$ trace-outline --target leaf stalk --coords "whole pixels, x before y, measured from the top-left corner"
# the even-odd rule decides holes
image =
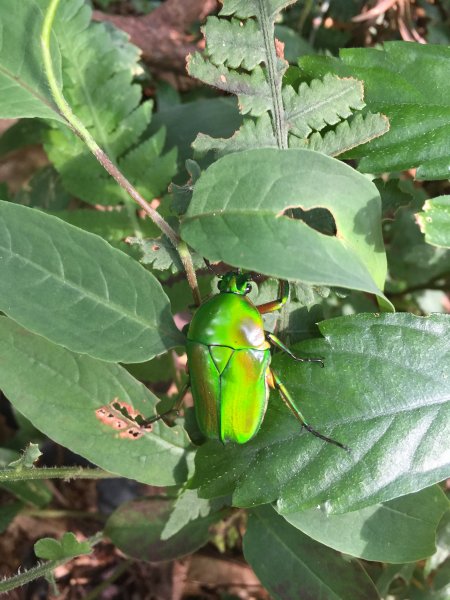
[[[63,479],[97,479],[112,478],[116,476],[102,469],[95,468],[71,467],[48,467],[34,468],[11,469],[0,469],[0,483],[9,483],[19,481],[50,479],[58,478]]]
[[[82,140],[103,167],[127,193],[149,216],[158,228],[165,234],[179,254],[187,275],[188,282],[191,288],[196,304],[200,304],[200,295],[195,271],[189,249],[179,236],[158,212],[154,209],[149,204],[97,143],[88,130],[81,121],[73,112],[62,93],[55,74],[50,48],[50,43],[53,24],[60,0],[51,0],[46,11],[41,36],[41,44],[43,57],[44,69],[52,95],[58,110],[74,133]]]

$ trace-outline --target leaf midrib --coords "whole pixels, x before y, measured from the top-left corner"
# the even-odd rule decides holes
[[[165,329],[159,329],[155,321],[150,321],[140,320],[137,313],[131,313],[122,305],[114,302],[104,303],[105,298],[96,294],[89,290],[79,287],[75,284],[38,264],[20,254],[15,253],[10,249],[0,244],[0,249],[6,250],[6,258],[10,254],[10,259],[15,259],[23,262],[28,267],[30,267],[40,272],[59,283],[64,287],[68,287],[78,293],[82,292],[81,296],[86,297],[97,304],[99,304],[112,311],[118,313],[122,319],[125,314],[132,322],[149,329],[157,329],[163,331]]]

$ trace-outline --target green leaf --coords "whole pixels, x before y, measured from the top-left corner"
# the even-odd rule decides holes
[[[148,102],[141,104],[141,88],[133,79],[138,68],[139,50],[129,43],[127,34],[102,23],[90,23],[91,9],[81,0],[60,4],[55,18],[54,31],[61,50],[64,90],[64,94],[73,111],[81,120],[94,138],[142,195],[150,199],[165,191],[176,169],[176,150],[161,156],[165,140],[165,131],[161,130],[149,138],[145,134],[151,118],[152,103]],[[60,174],[67,190],[89,203],[110,205],[129,201],[128,197],[97,161],[84,144],[69,130],[55,129],[46,136],[45,149],[50,159]]]
[[[396,564],[385,565],[382,573],[376,581],[376,586],[378,591],[382,597],[387,596],[391,583],[396,579],[402,579],[406,584],[410,583],[415,567],[415,563],[407,563],[403,565]]]
[[[434,486],[384,503],[366,507],[361,510],[338,515],[327,515],[325,511],[315,507],[308,510],[285,515],[286,520],[292,525],[314,539],[341,552],[367,560],[392,563],[416,562],[433,554],[435,550],[436,529],[445,511],[450,510],[450,504],[439,486]],[[413,529],[414,535],[410,536]]]
[[[16,123],[9,127],[0,137],[0,157],[26,146],[42,143],[43,135],[49,126],[43,121],[32,119],[21,119]]]
[[[129,249],[129,242],[128,237],[135,232],[134,225],[131,220],[128,212],[123,206],[120,210],[106,211],[85,209],[62,211],[53,211],[48,213],[66,222],[79,228],[95,234],[101,237],[113,246],[124,250]],[[150,237],[158,234],[159,230],[150,219],[139,220],[139,228],[142,234]]]
[[[380,178],[373,181],[380,193],[382,204],[382,213],[384,218],[392,218],[401,207],[408,206],[413,202],[413,196],[407,189],[403,189],[403,181],[399,179],[393,178],[386,181]]]
[[[314,365],[298,365],[288,356],[274,356],[273,367],[309,423],[316,429],[350,447],[349,453],[319,440],[307,432],[302,432],[296,419],[273,392],[263,427],[254,440],[242,446],[209,442],[200,448],[196,457],[196,470],[191,487],[198,487],[201,497],[215,497],[232,493],[234,506],[252,506],[278,500],[278,508],[284,514],[322,505],[329,514],[353,511],[417,491],[450,476],[450,452],[448,444],[450,433],[450,404],[448,394],[448,376],[450,365],[450,315],[436,315],[424,318],[402,313],[378,315],[364,314],[321,322],[319,328],[325,339],[308,340],[292,348],[298,356],[324,356],[325,368],[321,369]]]
[[[75,557],[80,555],[89,554],[92,550],[90,543],[86,541],[82,542],[78,541],[72,532],[65,532],[60,541],[58,541],[52,538],[44,538],[40,539],[35,543],[34,548],[35,553],[38,558],[49,560],[58,560]]]
[[[40,450],[38,445],[30,442],[19,459],[12,461],[8,466],[17,470],[21,470],[23,468],[30,468],[34,467],[34,463],[38,460],[42,453]]]
[[[22,509],[24,505],[20,502],[16,501],[7,504],[3,504],[0,508],[0,534],[4,532],[17,515]]]
[[[383,297],[380,291],[384,283],[386,268],[380,224],[381,213],[379,195],[374,185],[343,163],[320,154],[304,150],[259,149],[225,156],[210,167],[203,173],[195,187],[193,198],[181,227],[182,236],[198,253],[208,258],[285,279],[300,280],[306,283],[338,286],[367,291]],[[297,207],[307,211],[317,207],[325,208],[332,214],[338,232],[337,236],[326,236],[314,230],[303,222],[283,214],[285,210]]]
[[[166,270],[170,269],[172,273],[183,273],[184,269],[183,265],[177,252],[170,241],[164,235],[156,239],[128,238],[128,243],[139,249],[141,255],[140,262],[145,265],[151,265],[154,270]],[[197,254],[191,252],[194,268],[198,269],[205,266],[203,258]]]
[[[217,158],[229,153],[257,148],[270,147],[277,147],[277,143],[273,132],[269,115],[266,113],[255,119],[245,118],[241,127],[230,138],[213,138],[200,132],[193,144],[194,149],[200,156],[212,150]]]
[[[173,505],[173,509],[168,518],[161,533],[161,540],[167,540],[176,534],[191,522],[197,519],[206,517],[212,513],[216,513],[226,503],[221,499],[217,499],[213,501],[205,499],[199,498],[198,494],[196,490],[184,489],[175,501]]]
[[[425,235],[426,242],[433,245],[448,248],[450,248],[450,195],[437,197],[431,200],[427,200],[423,207],[423,212],[416,215],[417,220],[421,230]]]
[[[425,286],[440,277],[450,273],[450,253],[448,249],[440,248],[427,244],[415,220],[415,209],[400,209],[395,216],[395,220],[386,227],[388,240],[387,253],[390,278],[389,286],[399,291],[417,286]]]
[[[23,329],[5,316],[0,321],[0,387],[14,406],[40,430],[52,439],[108,471],[149,484],[162,486],[182,483],[186,479],[191,459],[189,454],[191,447],[188,438],[179,426],[170,428],[160,421],[154,423],[152,431],[137,439],[122,438],[113,428],[106,425],[98,419],[95,412],[115,399],[130,404],[146,418],[156,415],[155,406],[158,400],[144,385],[136,381],[123,367],[71,352]]]
[[[250,514],[247,531],[244,540],[244,555],[256,574],[275,600],[287,600],[313,598],[325,600],[378,600],[379,596],[374,585],[360,564],[356,561],[345,560],[336,552],[318,543],[289,525],[267,505],[254,510]]]
[[[43,13],[50,0],[2,0],[0,8],[0,118],[42,117],[66,123],[54,103],[46,78],[42,70],[42,52],[40,44],[40,37],[43,21]],[[61,84],[61,63],[60,56],[56,42],[52,38],[50,50],[57,80]]]
[[[226,92],[238,95],[239,107],[242,114],[249,114],[253,116],[259,116],[272,108],[272,100],[269,83],[263,70],[261,67],[256,67],[250,74],[233,71],[222,65],[216,66],[198,52],[188,58],[187,68],[190,75],[208,84]]]
[[[48,166],[37,171],[15,196],[14,203],[51,210],[61,210],[67,208],[72,198],[64,189],[58,173],[53,167]]]
[[[157,112],[153,117],[150,126],[147,131],[149,135],[156,132],[162,125],[166,130],[166,149],[176,146],[178,154],[178,173],[183,173],[186,160],[192,156],[192,150],[191,146],[199,131],[216,137],[229,136],[240,126],[242,119],[238,112],[236,100],[231,97],[220,97],[216,98],[205,98],[177,105]],[[182,182],[179,174],[177,181]]]
[[[255,20],[241,21],[237,19],[226,20],[215,17],[209,17],[203,30],[208,46],[208,55],[212,62],[217,65],[223,65],[235,69],[242,68],[250,72],[265,59],[264,44],[262,33]]]
[[[15,481],[2,483],[1,487],[15,496],[22,502],[40,508],[46,507],[52,498],[52,493],[44,481],[31,480],[29,481]],[[21,455],[17,452],[6,448],[0,448],[0,468],[11,470],[10,464],[21,459]],[[4,318],[0,317],[0,324]],[[0,388],[2,387],[0,381]]]
[[[113,248],[98,236],[83,231],[56,218],[28,208],[0,201],[0,309],[25,327],[74,351],[84,353],[113,362],[140,362],[162,353],[169,348],[183,343],[183,337],[176,328],[171,315],[169,302],[158,281],[132,258]]]
[[[332,156],[338,156],[351,149],[367,142],[386,133],[389,129],[389,121],[384,115],[367,112],[364,114],[358,114],[353,118],[347,121],[340,122],[334,130],[327,131],[323,136],[317,132],[313,133],[308,140],[304,143],[304,147]],[[292,137],[291,139],[291,146],[295,147]]]
[[[291,132],[298,137],[307,137],[313,130],[320,131],[328,125],[334,125],[350,116],[354,110],[358,110],[364,108],[363,95],[363,86],[361,82],[351,78],[344,78],[334,77],[328,74],[322,80],[313,80],[309,86],[304,81],[300,86],[297,93],[291,86],[286,86],[283,90],[283,97],[287,122],[289,123]]]
[[[229,16],[233,15],[239,18],[244,18],[255,17],[259,20],[268,19],[273,20],[278,13],[283,9],[294,3],[296,0],[223,0],[223,6],[220,12],[220,15]]]
[[[401,42],[387,42],[382,49],[368,48],[341,49],[340,60],[326,57],[302,57],[299,62],[301,68],[308,77],[317,78],[331,72],[341,76],[352,76],[364,81],[365,91],[365,101],[370,111],[384,113],[390,120],[390,129],[387,134],[348,153],[348,157],[362,157],[359,167],[363,172],[378,173],[417,168],[416,179],[447,179],[450,159],[449,139],[450,133],[450,80],[448,76],[450,61],[450,47]]]
[[[172,536],[161,540],[161,535],[170,517],[175,501],[168,499],[141,498],[122,505],[110,516],[106,525],[105,533],[122,552],[137,559],[155,562],[172,560],[190,554],[207,543],[209,536],[209,528],[211,524],[218,520],[217,514],[196,518],[190,521]]]

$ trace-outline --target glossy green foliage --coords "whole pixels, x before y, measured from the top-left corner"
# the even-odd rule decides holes
[[[112,247],[99,237],[72,226],[52,216],[10,203],[0,202],[0,306],[3,311],[22,325],[72,350],[110,361],[139,362],[160,354],[169,348],[183,343],[183,338],[176,328],[171,315],[169,302],[158,281],[134,260]],[[93,333],[102,330],[102,336]]]
[[[342,513],[377,504],[426,487],[448,476],[450,468],[448,440],[450,433],[450,406],[448,396],[448,374],[450,366],[449,336],[450,318],[446,315],[435,315],[425,318],[400,313],[395,315],[361,315],[330,320],[318,325],[325,339],[310,340],[291,348],[300,356],[324,356],[325,368],[320,370],[314,365],[299,365],[286,356],[274,356],[273,369],[282,374],[286,386],[308,422],[318,430],[350,446],[350,453],[320,441],[302,429],[287,409],[273,393],[266,416],[258,436],[243,447],[223,446],[216,442],[208,442],[196,454],[196,470],[192,485],[199,488],[201,496],[210,497],[233,493],[233,505],[252,506],[277,500],[280,512],[289,513],[321,505],[330,513]]]
[[[327,514],[325,509],[315,508],[285,515],[286,520],[295,527],[314,539],[341,552],[367,560],[394,563],[414,562],[430,556],[435,552],[436,529],[444,513],[450,510],[450,504],[441,488],[436,485],[412,494],[400,497],[385,503],[372,505],[357,511],[336,515]]]
[[[269,505],[251,511],[246,534],[244,538],[244,556],[275,600],[318,598],[325,600],[378,600],[379,596],[374,585],[361,565],[356,561],[345,561],[340,554],[316,542],[287,523]]]
[[[43,12],[48,5],[50,0],[2,0],[0,7],[0,118],[40,117],[64,122],[52,98],[46,78],[41,68],[41,59],[40,34],[43,22]],[[61,60],[59,50],[56,42],[53,38],[51,48],[51,53],[59,85],[61,83]]]
[[[345,156],[362,158],[359,164],[360,170],[371,173],[417,168],[416,177],[420,179],[447,179],[450,156],[448,140],[450,133],[450,83],[448,75],[450,60],[450,49],[445,46],[414,44],[403,42],[388,42],[382,48],[353,48],[340,50],[340,59],[318,56],[301,58],[299,62],[303,74],[309,78],[323,77],[327,73],[356,77],[364,82],[366,104],[370,110],[383,112],[390,120],[390,129],[387,134],[365,146],[353,150]]]
[[[204,173],[196,185],[193,198],[182,224],[182,235],[195,250],[212,260],[219,260],[277,277],[322,285],[333,285],[368,291],[383,297],[381,292],[386,274],[386,265],[380,226],[381,207],[378,191],[368,180],[337,160],[304,150],[291,150],[261,149],[227,156],[219,160]],[[308,211],[318,207],[327,209],[334,219],[338,236],[325,235],[285,213],[288,209],[299,208]]]
[[[57,442],[113,473],[159,486],[179,484],[186,480],[191,463],[191,445],[184,431],[180,427],[170,428],[160,421],[155,423],[151,432],[136,440],[121,438],[115,430],[99,421],[95,411],[116,398],[131,405],[146,417],[155,416],[157,399],[145,386],[133,378],[123,367],[72,352],[22,328],[6,317],[1,317],[0,322],[0,385],[10,402],[39,429]]]

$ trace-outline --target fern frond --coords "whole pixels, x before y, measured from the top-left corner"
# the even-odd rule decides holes
[[[328,132],[322,137],[319,133],[313,133],[307,142],[306,147],[331,156],[337,156],[342,154],[357,146],[368,142],[377,137],[381,136],[389,130],[389,122],[386,116],[379,113],[369,113],[363,114],[357,114],[352,120],[341,122],[335,129]]]
[[[193,144],[194,149],[200,156],[212,150],[217,157],[230,153],[254,148],[271,147],[276,147],[277,145],[272,129],[269,115],[265,113],[255,120],[249,118],[245,119],[240,129],[230,138],[214,138],[200,133]]]
[[[227,67],[235,69],[242,68],[250,71],[263,62],[265,57],[262,34],[255,20],[242,21],[234,18],[230,21],[216,17],[210,17],[202,31],[207,41],[209,59],[216,65],[226,65]]]
[[[354,110],[358,110],[364,108],[363,95],[363,83],[353,78],[341,78],[328,74],[321,80],[313,80],[310,85],[302,82],[297,93],[290,85],[283,88],[283,98],[285,106],[285,113],[288,129],[294,134],[300,137],[306,137],[313,131],[320,131],[328,125],[334,125],[351,116]]]
[[[82,0],[75,0],[69,3],[63,3],[58,11],[55,26],[62,57],[64,92],[66,98],[75,113],[87,127],[94,138],[136,187],[149,198],[164,192],[176,170],[176,159],[173,153],[160,157],[162,150],[160,133],[153,141],[144,138],[151,119],[152,103],[148,102],[141,104],[141,87],[132,81],[138,69],[139,50],[128,41],[128,37],[122,32],[104,24],[90,23],[91,11]],[[127,197],[84,146],[69,130],[60,128],[51,130],[46,138],[45,148],[50,159],[60,174],[65,188],[77,197],[92,203],[115,204],[128,201]],[[134,153],[134,162],[129,159],[131,149]]]

